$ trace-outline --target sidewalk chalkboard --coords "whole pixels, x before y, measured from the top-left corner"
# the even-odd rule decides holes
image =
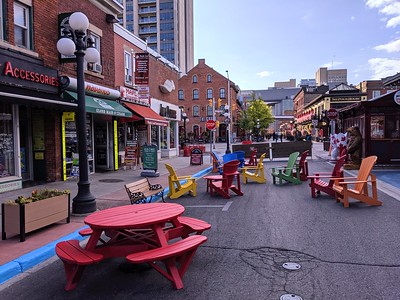
[[[194,148],[191,150],[190,157],[190,165],[202,165],[203,163],[203,153],[201,149],[199,148]]]
[[[141,147],[142,153],[143,170],[152,170],[157,171],[158,167],[157,152],[157,146],[155,145],[145,145]]]

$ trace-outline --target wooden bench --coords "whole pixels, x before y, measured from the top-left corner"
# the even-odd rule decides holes
[[[165,202],[164,197],[164,188],[159,184],[151,184],[147,177],[146,178],[124,185],[127,192],[131,202],[131,204],[135,204],[146,203],[147,198],[150,197],[149,204],[152,200],[153,196],[161,196],[163,202]]]
[[[183,288],[182,278],[188,267],[198,247],[202,244],[207,241],[207,237],[200,235],[193,235],[163,247],[153,249],[131,254],[126,257],[129,262],[136,263],[148,263],[155,269],[173,283],[176,289],[180,289]],[[160,266],[156,264],[156,261],[161,261],[165,264],[166,270],[162,269]],[[177,266],[177,260],[179,257],[179,269]]]
[[[74,289],[77,285],[81,277],[83,272],[86,265],[88,265],[100,262],[104,257],[104,255],[85,250],[81,247],[78,240],[69,240],[57,243],[55,251],[57,255],[63,262],[67,280],[65,287],[67,291]]]

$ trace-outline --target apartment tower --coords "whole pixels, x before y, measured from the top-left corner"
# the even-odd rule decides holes
[[[147,42],[148,47],[152,49],[171,62],[178,66],[183,73],[187,73],[194,65],[194,44],[193,13],[193,0],[118,0],[125,8],[123,14],[119,17],[121,25],[139,37]]]

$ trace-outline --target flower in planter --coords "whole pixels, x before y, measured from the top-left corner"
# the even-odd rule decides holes
[[[9,200],[5,203],[8,204],[16,204],[14,205],[21,204],[25,204],[38,201],[49,198],[62,195],[65,194],[69,194],[70,192],[69,190],[65,190],[63,191],[56,189],[46,189],[48,188],[41,190],[34,190],[32,191],[32,195],[30,197],[18,196],[17,199],[13,200]]]

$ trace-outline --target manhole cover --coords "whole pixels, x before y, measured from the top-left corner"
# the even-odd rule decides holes
[[[302,297],[299,296],[294,294],[285,294],[281,296],[280,299],[281,300],[303,300]]]
[[[284,263],[282,266],[286,269],[291,270],[296,270],[300,269],[301,266],[299,264],[291,262],[286,262],[288,263]]]
[[[99,181],[99,182],[110,183],[123,182],[123,180],[121,179],[102,179],[100,180]]]

